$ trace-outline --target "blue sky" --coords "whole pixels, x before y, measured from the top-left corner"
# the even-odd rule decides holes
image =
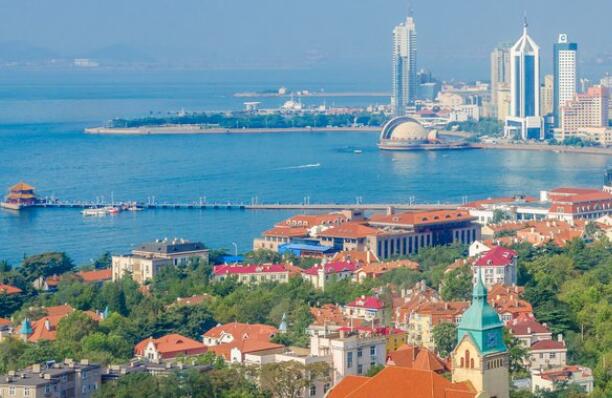
[[[134,57],[169,65],[197,65],[206,67],[275,68],[351,68],[367,72],[388,69],[390,61],[390,36],[393,26],[404,20],[408,6],[404,0],[82,0],[22,0],[18,1],[0,0],[0,43],[18,43],[43,49],[54,55],[74,57],[108,54],[121,56],[131,52]],[[612,70],[611,0],[413,0],[417,25],[419,67],[426,67],[445,78],[488,78],[488,53],[499,41],[514,41],[520,35],[523,13],[527,12],[531,34],[543,49],[544,73],[549,68],[552,44],[559,32],[565,32],[579,44],[583,73],[596,75]]]

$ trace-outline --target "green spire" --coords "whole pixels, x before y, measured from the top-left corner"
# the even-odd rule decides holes
[[[472,299],[472,303],[463,315],[457,329],[458,341],[462,339],[465,334],[469,335],[476,344],[482,354],[507,351],[503,341],[503,324],[498,314],[489,304],[487,300],[487,290],[479,274],[473,287]]]
[[[25,335],[29,335],[33,333],[33,331],[29,320],[26,316],[22,322],[20,330],[20,334]]]

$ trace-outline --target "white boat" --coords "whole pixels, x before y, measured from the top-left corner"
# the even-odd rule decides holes
[[[119,213],[121,210],[120,208],[113,206],[107,206],[109,207],[105,207],[103,210],[108,214],[114,215]]]
[[[85,216],[104,216],[109,213],[103,208],[89,208],[87,209],[82,210],[82,214]]]
[[[358,149],[354,150],[354,153],[357,154],[361,154],[362,152],[362,150]]]

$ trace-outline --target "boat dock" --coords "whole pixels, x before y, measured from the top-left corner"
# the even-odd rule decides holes
[[[171,209],[184,210],[196,209],[199,210],[302,210],[325,211],[345,210],[384,211],[390,208],[400,210],[433,209],[450,209],[457,208],[458,204],[439,203],[433,204],[401,203],[288,203],[255,203],[233,202],[216,202],[212,203],[206,202],[184,202],[144,203],[131,201],[129,202],[113,202],[106,203],[98,202],[76,201],[41,201],[29,207],[44,208],[59,208],[92,209],[111,207],[125,208],[134,207],[144,210],[150,209],[155,210]]]

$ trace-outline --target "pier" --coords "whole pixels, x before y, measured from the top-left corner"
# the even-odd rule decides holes
[[[435,209],[452,209],[460,206],[457,204],[440,203],[430,204],[406,203],[313,203],[306,202],[302,203],[256,203],[234,202],[206,202],[202,201],[192,202],[165,202],[161,203],[151,202],[147,203],[130,201],[126,202],[103,202],[43,200],[31,206],[37,208],[62,208],[89,209],[109,207],[125,208],[136,207],[143,210],[162,210],[166,209],[189,210],[295,210],[330,211],[345,210],[384,211],[390,208],[400,210]]]

